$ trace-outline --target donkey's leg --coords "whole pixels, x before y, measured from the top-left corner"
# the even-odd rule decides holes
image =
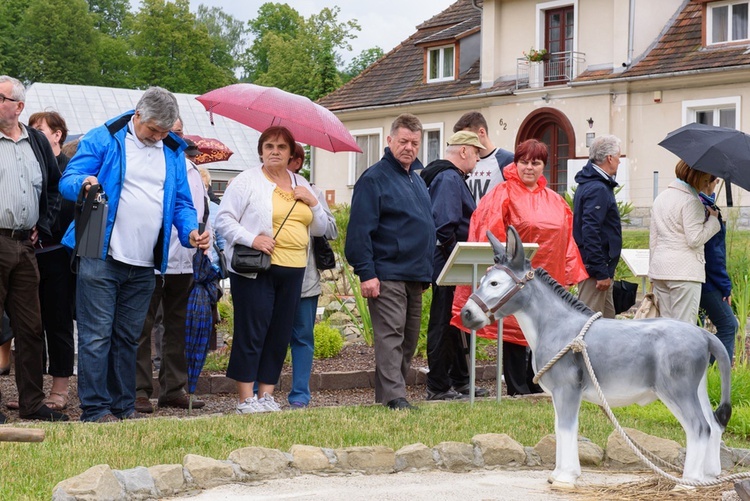
[[[582,396],[582,392],[578,387],[566,386],[552,389],[552,395],[555,413],[556,449],[556,466],[548,481],[555,487],[571,489],[575,488],[575,483],[581,472],[578,451],[578,419]]]
[[[689,388],[679,389],[679,399],[672,395],[661,398],[663,402],[679,421],[686,433],[686,455],[682,479],[694,481],[705,481],[704,464],[711,434],[711,427],[705,417],[697,392],[697,387],[693,385],[693,391]]]
[[[704,416],[709,424],[711,429],[710,438],[707,446],[704,464],[704,474],[707,479],[713,479],[717,477],[721,474],[721,462],[720,458],[721,450],[721,440],[723,432],[723,428],[715,418],[707,393],[707,377],[705,374],[698,389],[698,396]]]

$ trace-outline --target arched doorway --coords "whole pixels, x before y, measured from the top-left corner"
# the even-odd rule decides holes
[[[547,164],[544,170],[544,175],[548,182],[548,187],[562,195],[567,191],[567,161],[575,156],[575,132],[570,122],[564,114],[556,109],[547,107],[536,110],[527,116],[519,129],[516,144],[532,138],[541,141],[549,146],[549,155]]]

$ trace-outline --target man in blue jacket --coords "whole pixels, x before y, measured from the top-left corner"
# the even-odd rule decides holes
[[[136,350],[154,287],[154,269],[166,272],[171,228],[176,227],[182,245],[207,249],[210,241],[208,232],[199,235],[197,218],[187,181],[184,154],[185,143],[169,131],[180,114],[175,97],[163,88],[151,87],[143,95],[134,109],[86,133],[60,181],[60,191],[66,199],[75,200],[82,187],[87,190],[100,183],[109,200],[109,209],[104,236],[104,244],[99,257],[79,257],[77,284],[77,319],[79,344],[78,367],[78,391],[82,410],[81,421],[109,422],[134,417]],[[75,229],[73,223],[63,238],[63,245],[75,248]]]
[[[421,316],[422,293],[431,282],[436,234],[429,195],[424,182],[416,172],[423,167],[417,158],[421,144],[422,124],[416,116],[402,113],[393,123],[387,140],[388,146],[382,159],[366,170],[355,184],[344,254],[360,279],[362,296],[367,298],[373,325],[376,363],[375,400],[395,410],[414,408],[406,399],[405,380],[418,340]]]
[[[618,185],[615,178],[620,163],[621,143],[617,136],[605,135],[595,139],[590,148],[589,162],[575,175],[575,180],[578,185],[574,197],[574,214],[573,235],[590,278],[578,283],[579,298],[592,309],[602,313],[605,318],[615,318],[612,286],[616,267],[619,261],[622,247],[622,235],[621,222],[614,191]]]

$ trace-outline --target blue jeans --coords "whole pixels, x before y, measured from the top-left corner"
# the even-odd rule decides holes
[[[292,373],[292,387],[288,397],[289,403],[297,402],[305,405],[309,404],[311,397],[309,382],[313,364],[314,346],[314,327],[319,296],[301,298],[296,312],[291,341]]]
[[[107,257],[106,262],[100,259],[81,257],[77,280],[77,317],[79,348],[78,363],[78,391],[82,410],[81,421],[94,421],[110,412],[121,419],[134,413],[136,355],[139,339],[155,284],[153,268],[128,265]]]
[[[700,302],[700,307],[705,310],[709,318],[717,330],[716,336],[720,340],[727,350],[731,361],[733,362],[736,332],[738,328],[738,324],[731,307],[727,302],[722,299],[722,292],[715,290],[713,291],[702,291]],[[710,362],[713,363],[713,355]]]

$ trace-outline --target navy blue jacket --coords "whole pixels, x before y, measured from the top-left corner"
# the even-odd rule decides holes
[[[576,174],[575,180],[578,185],[574,197],[574,210],[573,235],[579,249],[583,262],[590,277],[600,280],[614,277],[616,267],[619,261],[622,247],[622,228],[614,190],[619,185],[612,179],[605,179],[594,167],[590,160],[580,172]]]
[[[723,297],[727,297],[731,296],[732,284],[726,268],[726,226],[719,212],[720,230],[704,245],[705,259],[705,267],[706,279],[702,286],[702,291],[720,291]],[[701,200],[705,206],[712,206],[718,210],[715,204],[714,198],[699,193]]]
[[[435,224],[438,244],[435,249],[434,256],[433,282],[435,282],[457,242],[467,242],[471,216],[476,208],[476,203],[472,194],[465,182],[466,176],[452,162],[445,160],[437,160],[432,162],[422,171],[421,176],[426,182],[432,203],[432,214]]]
[[[391,153],[390,148],[386,148],[383,158],[365,171],[354,186],[350,216],[345,246],[345,257],[363,282],[377,277],[381,281],[387,280],[431,282],[433,267],[433,253],[435,246],[435,225],[432,217],[430,199],[424,180],[414,171],[423,168],[419,160],[415,161],[408,173]]]

